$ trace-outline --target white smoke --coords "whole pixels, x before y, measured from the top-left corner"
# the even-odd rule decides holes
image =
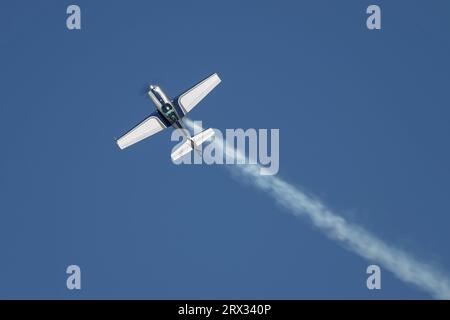
[[[403,251],[387,244],[363,228],[349,222],[329,209],[319,200],[310,196],[276,176],[264,176],[259,174],[261,168],[257,165],[229,165],[228,168],[254,186],[264,191],[280,204],[296,216],[303,216],[309,218],[313,224],[330,238],[338,242],[367,260],[375,261],[383,266],[403,281],[412,284],[429,293],[436,299],[450,299],[450,279],[444,274],[429,264],[420,261]],[[233,147],[228,146],[223,140],[217,137],[214,141],[216,150],[220,151],[229,156],[245,159],[245,155],[241,154]],[[185,118],[184,121],[189,128],[198,132],[202,129],[194,122]]]

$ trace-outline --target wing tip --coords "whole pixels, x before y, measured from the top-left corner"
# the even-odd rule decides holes
[[[126,146],[119,140],[121,139],[117,140],[116,139],[116,144],[120,150],[122,150],[126,148]]]
[[[211,75],[216,77],[214,78],[217,78],[219,84],[221,82],[221,78],[219,76],[217,72],[216,72]]]

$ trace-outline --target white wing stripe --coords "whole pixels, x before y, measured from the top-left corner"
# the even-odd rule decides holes
[[[186,114],[190,111],[207,95],[222,81],[216,73],[215,73],[199,83],[189,90],[182,94],[178,100],[178,102],[183,112]]]
[[[159,118],[155,116],[150,116],[117,140],[117,144],[121,150],[128,147],[166,128],[165,126]]]

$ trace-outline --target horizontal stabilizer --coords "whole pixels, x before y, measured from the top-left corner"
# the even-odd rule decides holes
[[[191,138],[186,139],[185,142],[174,151],[173,151],[171,155],[172,161],[175,161],[182,157],[190,152],[195,149],[198,149],[201,144],[213,137],[215,133],[213,129],[211,128],[210,128],[198,134]]]
[[[187,139],[183,144],[174,151],[171,154],[172,161],[175,161],[192,151],[193,149],[191,140]]]
[[[195,146],[199,146],[206,141],[214,136],[215,133],[213,129],[211,128],[210,128],[192,137],[192,141],[193,141]]]

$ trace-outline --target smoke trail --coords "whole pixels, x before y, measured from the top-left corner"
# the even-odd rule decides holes
[[[347,222],[344,218],[331,211],[318,199],[310,196],[276,176],[263,176],[259,174],[260,167],[256,165],[232,165],[226,167],[256,187],[264,191],[270,196],[296,216],[304,216],[310,219],[313,225],[330,237],[367,260],[376,261],[403,281],[415,285],[438,299],[450,299],[450,280],[447,276],[426,263],[420,261],[403,251],[387,244],[360,226]],[[216,150],[223,152],[237,159],[245,159],[245,156],[233,147],[229,146],[221,139],[217,137],[214,141]],[[199,132],[201,128],[191,120],[185,118],[185,122],[189,128],[195,132]]]

